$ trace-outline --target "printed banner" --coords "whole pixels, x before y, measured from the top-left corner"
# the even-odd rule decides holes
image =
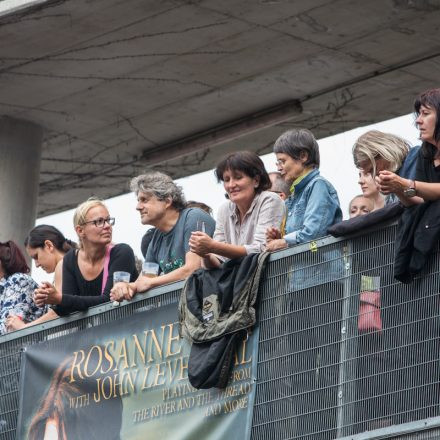
[[[149,439],[172,440],[197,439],[204,440],[237,439],[250,439],[255,383],[257,337],[255,333],[240,346],[235,357],[234,367],[228,386],[224,389],[197,390],[190,385],[187,374],[190,345],[178,336],[177,304],[174,304],[138,313],[111,323],[82,331],[28,347],[23,356],[20,384],[20,411],[16,439],[42,439],[57,438],[98,440],[142,440]]]

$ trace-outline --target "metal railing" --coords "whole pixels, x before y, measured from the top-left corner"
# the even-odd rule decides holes
[[[259,321],[259,342],[256,391],[251,439],[278,440],[283,439],[322,440],[338,438],[357,440],[386,438],[423,439],[440,438],[440,410],[439,375],[440,370],[439,325],[440,304],[439,293],[439,254],[437,248],[423,272],[410,285],[404,285],[393,279],[393,262],[396,225],[391,226],[347,239],[325,238],[271,255],[260,290]],[[118,307],[107,304],[64,318],[0,337],[0,439],[14,439],[18,412],[18,386],[20,367],[20,353],[23,347],[125,317],[147,309],[177,302],[183,283],[175,283],[139,296],[128,304]],[[372,292],[377,305],[365,305],[364,292]],[[359,317],[359,309],[370,312]]]

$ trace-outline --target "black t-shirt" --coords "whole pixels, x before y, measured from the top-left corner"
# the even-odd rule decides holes
[[[61,304],[57,305],[55,310],[58,315],[66,315],[75,311],[85,310],[90,307],[109,301],[110,291],[113,285],[113,273],[116,271],[125,271],[131,274],[130,282],[136,280],[138,274],[136,268],[134,254],[130,246],[124,243],[115,245],[111,250],[108,271],[108,277],[103,294],[101,294],[102,289],[103,271],[93,280],[87,281],[82,275],[78,265],[78,258],[76,250],[72,249],[64,256],[63,263],[62,296]]]

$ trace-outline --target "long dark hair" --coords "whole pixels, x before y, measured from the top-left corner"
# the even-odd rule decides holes
[[[25,240],[24,245],[33,248],[43,248],[47,240],[51,241],[56,249],[62,253],[66,253],[72,248],[77,248],[76,243],[66,238],[58,229],[53,226],[49,225],[40,225],[33,228],[29,233]]]
[[[418,117],[420,113],[421,106],[427,107],[435,110],[436,114],[436,123],[434,133],[434,138],[437,143],[440,141],[440,88],[436,88],[434,89],[430,89],[420,94],[415,100],[414,105],[415,116]],[[422,150],[424,157],[428,158],[433,160],[437,152],[436,146],[428,142],[423,142],[422,146]]]
[[[6,276],[9,276],[15,273],[29,273],[30,269],[26,262],[25,258],[23,254],[15,242],[10,240],[6,242],[0,242],[0,259],[3,270]]]
[[[97,440],[101,439],[114,440],[120,440],[120,432],[122,424],[122,401],[120,396],[116,396],[98,403],[90,397],[90,404],[86,406],[71,407],[71,401],[78,396],[89,394],[93,395],[93,390],[96,390],[97,377],[104,378],[98,373],[79,381],[71,381],[71,370],[73,363],[73,356],[69,356],[59,366],[54,373],[47,393],[41,400],[37,410],[30,424],[27,439],[32,440],[38,440],[43,439],[47,421],[51,419],[58,420],[58,439],[63,440],[80,439]],[[111,386],[107,381],[101,380],[106,395],[111,394]],[[93,356],[91,360],[92,370],[98,365],[98,361]]]

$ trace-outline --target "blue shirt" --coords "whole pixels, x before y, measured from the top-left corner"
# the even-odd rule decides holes
[[[401,167],[396,173],[402,178],[414,180],[416,173],[416,168],[418,157],[418,153],[421,147],[422,146],[416,146],[412,148],[411,147]]]
[[[297,244],[306,242],[327,235],[327,228],[332,225],[342,220],[342,215],[336,190],[325,178],[321,177],[318,169],[314,169],[296,185],[294,193],[286,200],[287,216],[285,228],[286,234],[284,238],[289,246],[293,246]]]

